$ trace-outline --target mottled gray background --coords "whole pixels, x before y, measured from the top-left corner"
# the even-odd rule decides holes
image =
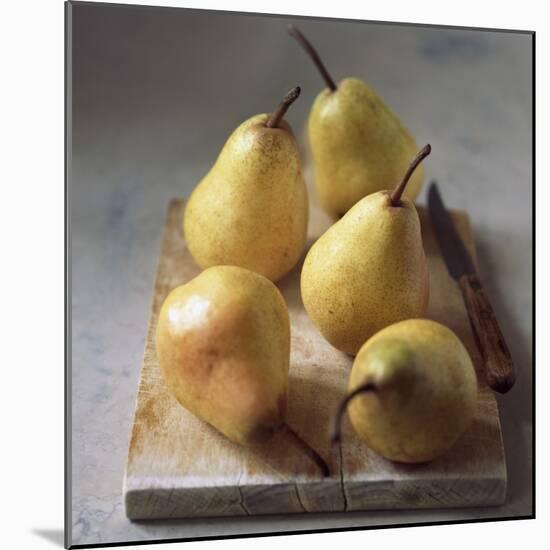
[[[70,157],[70,206],[72,289],[72,543],[77,544],[239,533],[531,514],[532,223],[532,43],[530,35],[302,19],[300,25],[318,48],[335,80],[352,75],[367,80],[401,116],[421,143],[432,142],[433,153],[426,163],[428,176],[438,178],[447,204],[470,212],[481,261],[481,271],[516,363],[519,378],[513,392],[499,399],[509,470],[508,504],[496,509],[362,513],[134,523],[125,519],[121,497],[122,477],[145,337],[153,281],[167,202],[174,196],[186,196],[210,166],[229,133],[246,117],[273,109],[285,91],[299,83],[304,92],[286,117],[300,136],[313,98],[323,86],[317,72],[285,30],[290,19],[176,9],[72,4],[72,57],[69,61]]]

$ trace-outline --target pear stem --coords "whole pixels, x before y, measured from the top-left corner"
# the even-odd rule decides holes
[[[410,164],[402,180],[391,193],[390,198],[392,206],[396,207],[400,206],[401,197],[408,182],[411,176],[421,161],[431,153],[431,145],[427,143],[417,154]]]
[[[350,401],[359,394],[372,391],[376,391],[379,389],[372,382],[368,382],[359,386],[343,398],[339,405],[335,415],[331,432],[331,441],[333,444],[339,442],[341,439],[341,427],[343,416]]]
[[[288,33],[295,38],[300,44],[310,57],[316,66],[325,82],[331,91],[335,91],[337,87],[321,60],[317,52],[312,45],[299,29],[293,25],[288,25]]]
[[[266,127],[272,128],[276,128],[292,103],[299,97],[301,90],[300,86],[296,86],[287,93],[279,105],[277,109],[270,117],[266,123]]]
[[[330,470],[325,460],[306,442],[286,423],[284,423],[281,428],[281,431],[283,431],[290,435],[298,444],[303,451],[314,461],[319,468],[324,478],[330,476]]]

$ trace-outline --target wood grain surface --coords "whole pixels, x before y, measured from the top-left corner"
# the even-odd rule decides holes
[[[125,513],[131,519],[174,518],[358,510],[393,508],[398,509],[497,505],[504,502],[506,491],[506,468],[496,399],[481,377],[481,357],[475,343],[458,285],[448,275],[425,211],[419,208],[430,272],[430,300],[428,317],[447,325],[461,338],[476,365],[480,390],[478,414],[470,428],[446,455],[429,464],[419,465],[394,464],[377,455],[355,436],[348,419],[344,420],[342,444],[331,448],[328,436],[330,419],[346,388],[353,359],[331,347],[310,322],[303,308],[299,288],[301,263],[278,284],[286,299],[290,313],[292,334],[288,413],[287,422],[325,458],[331,468],[332,477],[322,479],[317,468],[286,435],[278,434],[269,442],[250,449],[233,443],[178,404],[168,391],[160,374],[155,354],[154,333],[160,306],[171,289],[188,281],[200,272],[186,248],[181,227],[185,200],[175,199],[169,205],[153,296],[152,307],[124,480]],[[329,217],[313,206],[310,216],[308,248],[330,224]],[[464,213],[453,212],[453,219],[470,252],[475,259],[473,239],[468,219]]]

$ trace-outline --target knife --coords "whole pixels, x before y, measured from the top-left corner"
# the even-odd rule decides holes
[[[485,378],[489,387],[500,393],[505,393],[511,389],[515,381],[515,375],[511,356],[497,321],[494,311],[484,290],[471,258],[466,249],[464,244],[455,227],[448,211],[443,204],[436,182],[431,182],[428,194],[428,209],[435,232],[448,272],[459,284],[472,328],[484,361]]]

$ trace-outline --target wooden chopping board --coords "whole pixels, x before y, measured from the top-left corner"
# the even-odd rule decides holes
[[[425,465],[394,464],[377,455],[355,436],[348,419],[344,420],[341,446],[331,447],[327,436],[330,419],[345,390],[353,359],[331,347],[310,322],[301,302],[299,286],[301,263],[278,284],[288,304],[292,331],[289,393],[287,422],[326,459],[332,471],[331,478],[322,478],[317,468],[285,434],[278,434],[269,442],[250,449],[233,443],[179,405],[166,388],[156,360],[154,334],[160,306],[171,289],[190,280],[200,272],[189,253],[183,239],[181,224],[185,200],[175,199],[169,204],[155,286],[124,481],[125,514],[131,519],[176,518],[310,512],[485,506],[503,504],[506,492],[506,467],[496,398],[480,376],[481,357],[474,340],[458,286],[448,275],[425,210],[419,207],[425,249],[430,269],[430,302],[427,316],[448,326],[459,336],[467,348],[478,371],[479,403],[477,417],[468,430],[445,456]],[[329,218],[313,205],[310,214],[308,248],[330,224]],[[471,254],[475,258],[474,242],[467,215],[453,211],[453,218]]]

